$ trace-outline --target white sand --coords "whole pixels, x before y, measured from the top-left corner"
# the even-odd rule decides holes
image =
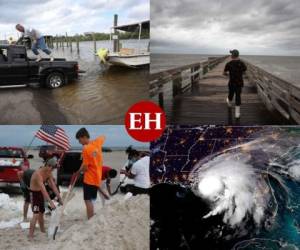
[[[74,204],[69,208],[68,214],[64,216],[62,223],[62,232],[59,232],[55,241],[47,238],[46,234],[41,233],[37,228],[35,232],[35,236],[33,242],[27,239],[28,230],[22,230],[19,225],[13,228],[9,228],[0,230],[1,245],[0,249],[20,250],[24,249],[31,250],[36,250],[40,249],[47,250],[66,249],[81,250],[85,249],[114,250],[149,250],[149,230],[150,226],[149,213],[149,197],[144,195],[140,195],[125,201],[123,196],[119,196],[103,207],[100,207],[99,201],[95,216],[91,220],[87,221],[85,217],[85,211],[79,208],[84,204],[73,205],[77,203],[77,199],[70,201]]]
[[[4,193],[0,193],[0,229],[4,228],[5,227],[4,225],[8,223],[8,227],[9,225],[8,221],[15,221],[18,217],[22,217],[22,212],[23,201],[22,201],[19,199],[14,199],[10,197],[9,196],[9,195]]]

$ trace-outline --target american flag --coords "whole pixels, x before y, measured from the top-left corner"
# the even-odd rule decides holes
[[[42,125],[38,131],[35,136],[42,140],[55,145],[65,150],[69,150],[70,148],[69,138],[63,129],[57,126],[53,125]]]

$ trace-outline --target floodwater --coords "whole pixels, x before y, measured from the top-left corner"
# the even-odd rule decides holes
[[[292,56],[258,56],[242,56],[241,58],[246,60],[281,78],[287,81],[295,84],[300,85],[299,78],[300,80],[300,73],[299,69],[300,65],[300,57]],[[150,72],[154,73],[177,67],[207,60],[211,56],[215,55],[186,54],[151,54],[151,61]]]
[[[99,59],[94,54],[94,47],[93,42],[80,42],[80,53],[77,55],[76,44],[73,42],[73,52],[70,51],[70,47],[60,48],[56,49],[56,44],[54,44],[53,54],[57,58],[65,58],[68,60],[78,61],[80,70],[87,71],[78,80],[60,88],[52,90],[40,87],[33,86],[19,89],[4,89],[0,90],[0,108],[1,112],[0,121],[1,124],[105,124],[123,124],[124,115],[129,107],[136,102],[142,99],[148,99],[148,82],[149,68],[136,69],[132,69],[117,67],[105,67],[99,63]],[[120,41],[123,42],[123,47],[147,49],[149,40],[140,41],[134,40]],[[110,41],[97,41],[97,48],[111,48]]]

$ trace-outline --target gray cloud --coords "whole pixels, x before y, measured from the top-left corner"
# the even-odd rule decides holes
[[[11,36],[16,37],[17,33],[14,27],[16,23],[21,23],[25,25],[39,29],[43,33],[55,35],[67,33],[72,34],[81,33],[89,31],[104,32],[109,32],[111,26],[113,21],[113,14],[119,14],[119,24],[135,22],[144,19],[148,19],[150,14],[149,0],[42,0],[28,0],[24,1],[14,0],[0,0],[1,15],[0,16],[0,40],[6,37]]]
[[[284,1],[276,0],[271,1],[263,0],[254,0],[250,1],[238,0],[215,0],[211,1],[199,0],[177,0],[169,1],[151,0],[151,25],[152,51],[158,52],[174,50],[178,49],[184,52],[194,51],[195,52],[219,53],[219,51],[227,52],[229,48],[238,46],[244,53],[261,54],[267,51],[272,54],[300,54],[300,25],[300,1],[296,0],[288,0]]]

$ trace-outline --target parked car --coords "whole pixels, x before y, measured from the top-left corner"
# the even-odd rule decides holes
[[[18,176],[17,175],[18,171],[22,170],[26,170],[31,167],[30,166],[29,159],[33,159],[33,155],[26,155],[26,154],[22,148],[14,147],[0,147],[0,184],[17,183],[19,182]]]
[[[42,145],[44,146],[40,146],[39,153],[39,157],[43,159],[45,161],[50,158],[53,157],[57,157],[59,159],[64,152],[64,150],[63,149],[58,147],[54,145]]]
[[[66,59],[55,59],[52,63],[48,57],[38,62],[34,59],[28,58],[26,48],[25,46],[17,45],[0,45],[0,87],[11,86],[17,87],[18,86],[25,86],[31,83],[38,83],[42,86],[45,86],[52,89],[60,87],[78,77],[83,71],[79,71],[79,67],[77,61],[66,61]]]
[[[82,163],[82,156],[81,151],[71,150],[73,151],[68,151],[64,152],[59,161],[57,172],[57,183],[58,185],[69,184],[71,179],[72,174],[76,172],[80,167]],[[80,178],[77,182],[78,184],[82,183],[82,177],[80,177]]]

